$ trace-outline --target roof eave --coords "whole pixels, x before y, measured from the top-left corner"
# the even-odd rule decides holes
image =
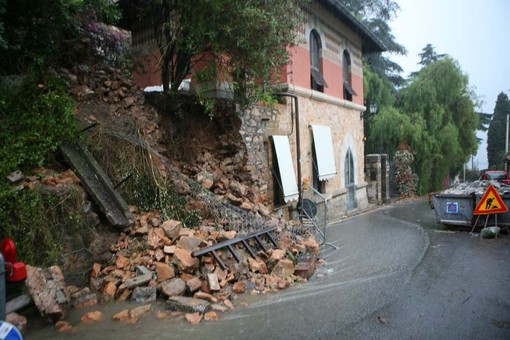
[[[386,46],[356,18],[337,0],[317,0],[321,4],[337,17],[338,19],[344,23],[357,34],[361,37],[363,42],[362,47],[362,53],[363,55],[375,53],[379,53],[383,52],[387,50]]]

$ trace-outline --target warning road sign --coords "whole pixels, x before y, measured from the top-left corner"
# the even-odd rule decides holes
[[[474,210],[474,215],[484,215],[507,212],[508,210],[497,190],[490,184],[488,188]]]

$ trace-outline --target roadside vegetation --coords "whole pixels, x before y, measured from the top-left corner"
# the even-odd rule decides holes
[[[349,9],[387,46],[388,54],[364,57],[364,99],[367,110],[364,114],[365,120],[365,154],[376,153],[387,153],[396,163],[405,158],[405,164],[396,164],[396,169],[411,167],[413,175],[397,177],[397,185],[402,196],[420,195],[440,190],[446,179],[452,178],[461,173],[464,165],[477,150],[479,141],[476,136],[477,130],[486,129],[487,117],[478,113],[479,101],[467,75],[463,72],[457,61],[445,54],[438,54],[432,45],[425,46],[420,54],[419,70],[411,74],[407,80],[401,76],[402,68],[391,60],[387,55],[407,53],[404,47],[395,41],[388,23],[398,15],[399,5],[393,1],[346,0]],[[412,150],[412,163],[408,164],[409,158],[395,157],[398,153],[402,157],[402,150]],[[376,112],[370,113],[370,105],[377,105]]]

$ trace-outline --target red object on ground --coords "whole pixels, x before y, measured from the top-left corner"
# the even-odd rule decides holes
[[[6,272],[6,282],[18,282],[26,279],[27,273],[26,266],[24,262],[16,262],[16,250],[15,245],[12,239],[8,238],[4,238],[0,243],[0,251],[4,259]]]

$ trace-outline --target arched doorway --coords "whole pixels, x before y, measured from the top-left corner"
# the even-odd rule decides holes
[[[345,185],[347,192],[346,197],[346,201],[347,211],[357,208],[355,196],[356,191],[355,178],[355,172],[354,161],[351,149],[349,148],[346,154],[344,166]]]

